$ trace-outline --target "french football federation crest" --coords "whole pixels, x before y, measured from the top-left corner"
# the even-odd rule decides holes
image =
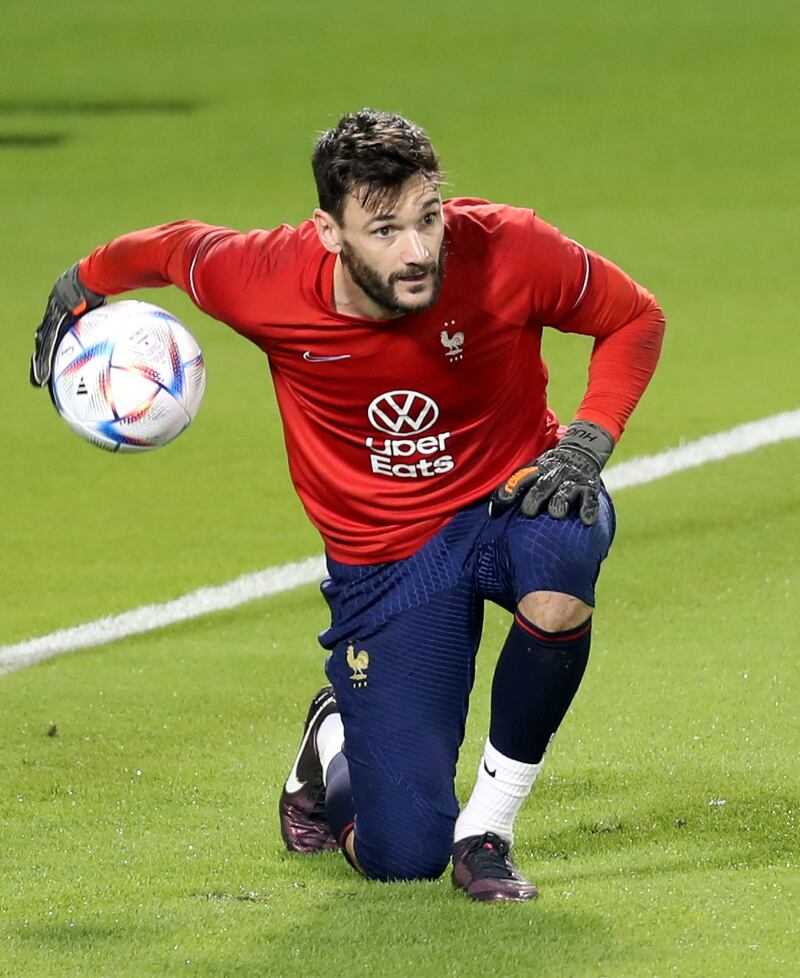
[[[356,654],[354,643],[349,642],[346,651],[346,657],[348,666],[353,670],[350,678],[353,684],[354,688],[360,688],[366,686],[368,681],[367,672],[369,665],[369,653],[365,650],[361,650]]]
[[[463,355],[463,348],[465,341],[465,337],[463,332],[459,331],[453,333],[451,338],[446,328],[440,332],[440,340],[442,345],[446,351],[446,356],[451,360],[460,360]],[[455,320],[445,322],[445,327],[451,327],[455,326]]]

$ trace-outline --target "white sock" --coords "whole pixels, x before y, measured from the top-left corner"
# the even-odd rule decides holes
[[[487,737],[482,759],[479,765],[476,783],[468,802],[459,815],[455,826],[454,842],[470,836],[492,832],[503,838],[511,845],[513,841],[513,826],[516,815],[527,796],[544,763],[544,758],[537,764],[528,764],[510,759],[495,749]]]
[[[342,749],[344,741],[344,731],[340,713],[332,713],[323,720],[317,732],[317,748],[321,763],[323,784],[327,784],[327,772],[331,761]]]

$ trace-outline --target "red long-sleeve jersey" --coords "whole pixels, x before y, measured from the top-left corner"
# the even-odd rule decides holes
[[[312,222],[246,233],[186,220],[122,236],[94,251],[80,263],[80,278],[88,288],[106,295],[172,283],[185,290],[200,309],[246,336],[267,354],[282,418],[291,477],[310,519],[319,530],[333,559],[347,563],[373,563],[399,559],[413,553],[458,510],[488,494],[514,470],[556,443],[558,422],[546,403],[547,370],[539,352],[544,326],[595,336],[587,390],[576,417],[598,423],[618,439],[655,368],[665,325],[654,297],[607,260],[567,238],[530,211],[462,197],[444,202],[447,264],[440,296],[430,309],[386,321],[344,316],[333,307],[334,256],[322,248]]]

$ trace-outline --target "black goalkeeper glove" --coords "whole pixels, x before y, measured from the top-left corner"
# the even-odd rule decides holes
[[[489,502],[489,512],[492,517],[497,517],[519,502],[521,512],[528,517],[534,517],[546,507],[548,514],[555,519],[563,519],[573,507],[577,506],[580,518],[585,525],[596,523],[599,511],[600,472],[613,451],[614,442],[610,434],[601,427],[591,422],[575,421],[569,427],[557,446],[545,452],[529,465],[516,470],[506,482],[495,490]]]
[[[78,317],[84,313],[105,303],[105,297],[85,288],[79,280],[77,262],[57,279],[50,294],[42,321],[35,333],[35,348],[30,365],[30,382],[33,386],[40,387],[46,386],[50,379],[53,359],[59,342]]]

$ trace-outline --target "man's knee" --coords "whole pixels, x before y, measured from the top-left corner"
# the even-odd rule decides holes
[[[441,817],[431,817],[424,821],[418,817],[409,819],[402,831],[388,830],[383,826],[365,826],[357,819],[355,849],[359,862],[368,878],[384,881],[419,880],[431,880],[441,877],[451,858],[454,820]]]
[[[591,606],[571,595],[552,591],[533,591],[523,596],[518,603],[518,609],[524,618],[540,629],[547,632],[560,632],[576,628],[588,620],[593,610]]]

